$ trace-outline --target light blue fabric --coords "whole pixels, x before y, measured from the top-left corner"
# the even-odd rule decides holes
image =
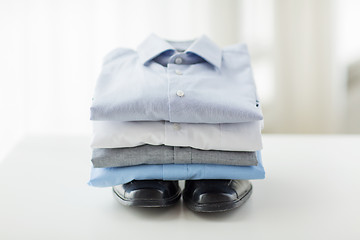
[[[250,59],[246,45],[238,44],[221,49],[205,36],[192,41],[182,42],[174,42],[163,40],[155,35],[151,35],[139,46],[137,51],[121,48],[114,50],[105,57],[101,73],[96,84],[91,110],[91,120],[138,121],[151,121],[166,120],[171,122],[192,123],[230,123],[254,121],[263,119],[250,66]]]
[[[135,180],[148,180],[153,179],[168,180],[213,179],[263,179],[265,176],[265,172],[262,163],[260,150],[257,152],[258,166],[240,166],[205,164],[177,164],[155,165],[141,165],[126,167],[104,168],[92,168],[90,180],[88,184],[97,187],[108,187],[126,183]]]

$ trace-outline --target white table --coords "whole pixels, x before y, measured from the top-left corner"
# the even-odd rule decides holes
[[[180,203],[170,209],[141,209],[122,206],[113,197],[110,188],[93,188],[86,185],[89,174],[90,160],[89,137],[26,137],[5,160],[0,163],[0,239],[102,239],[106,240],[115,239],[240,239],[244,240],[253,239],[360,239],[360,136],[322,135],[317,136],[275,135],[264,135],[263,163],[267,172],[267,179],[253,181],[254,191],[251,197],[241,208],[227,213],[215,214],[197,214],[190,211]]]

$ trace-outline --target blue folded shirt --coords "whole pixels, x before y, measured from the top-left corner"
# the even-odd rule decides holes
[[[260,151],[257,151],[258,166],[237,166],[227,165],[205,164],[175,164],[153,165],[141,165],[125,167],[103,168],[92,168],[90,180],[88,184],[97,187],[108,187],[126,183],[135,180],[149,180],[153,179],[168,180],[188,180],[211,179],[261,179],[265,178],[265,172],[262,163],[261,155]]]

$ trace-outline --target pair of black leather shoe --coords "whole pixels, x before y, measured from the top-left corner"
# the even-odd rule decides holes
[[[185,183],[185,187],[182,193],[185,205],[190,209],[197,212],[220,212],[230,210],[241,206],[250,196],[252,192],[252,184],[247,180],[187,180]],[[122,204],[130,206],[147,207],[166,207],[174,204],[181,198],[181,189],[177,181],[145,180],[135,180],[131,182],[113,187],[113,191],[116,197]]]

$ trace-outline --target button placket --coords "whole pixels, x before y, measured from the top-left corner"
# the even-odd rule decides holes
[[[183,72],[181,70],[177,69],[176,68],[175,73],[178,75],[183,75]]]
[[[185,55],[183,54],[185,53],[177,53],[170,57],[169,62],[174,64],[179,65],[183,64]]]
[[[182,64],[183,60],[181,57],[176,57],[175,59],[175,63],[178,64]]]
[[[183,136],[182,138],[181,136],[183,129],[180,123],[174,123],[166,121],[165,124],[165,128],[166,142],[164,142],[165,145],[169,145],[176,146],[180,143],[182,143]]]
[[[173,62],[168,64],[168,78],[169,86],[168,84],[169,108],[169,118],[170,122],[177,122],[175,118],[173,118],[174,111],[179,108],[182,104],[182,103],[178,101],[182,101],[184,100],[180,100],[185,97],[186,93],[184,87],[185,89],[186,84],[184,84],[184,82],[183,78],[185,78],[185,72],[188,67],[187,65],[176,64],[175,61],[176,57],[169,62]],[[175,129],[171,125],[173,132]]]
[[[177,90],[176,95],[179,97],[183,97],[185,95],[183,91],[181,90]]]
[[[181,90],[177,90],[176,94],[178,97],[182,97],[186,94]],[[175,73],[178,75],[183,75],[183,72],[181,70],[177,69],[176,68]],[[176,60],[180,59],[182,62],[181,58],[176,58],[175,61],[176,63]]]

